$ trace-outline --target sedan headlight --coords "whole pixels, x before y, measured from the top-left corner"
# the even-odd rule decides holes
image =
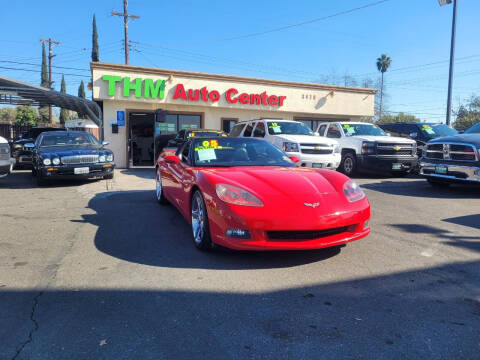
[[[43,164],[47,166],[51,165],[51,160],[49,158],[45,158],[44,160],[43,158]]]
[[[259,207],[263,206],[263,202],[250,192],[246,190],[232,185],[220,183],[216,185],[216,193],[219,198],[223,201],[231,204],[247,206]]]
[[[57,165],[56,166],[60,164],[60,160],[57,156],[55,159],[54,157],[52,161],[53,165]]]
[[[355,202],[365,198],[365,194],[361,188],[352,180],[349,180],[344,184],[343,189],[344,194],[349,202]]]
[[[290,142],[284,142],[282,147],[283,151],[288,152],[299,152],[299,150],[298,143]]]
[[[106,160],[109,162],[113,162],[114,158],[113,154],[109,154],[106,156]]]
[[[99,162],[105,162],[106,160],[106,156],[104,155],[100,155],[99,158]]]
[[[362,154],[374,154],[375,152],[375,142],[364,141],[363,143],[362,141]]]

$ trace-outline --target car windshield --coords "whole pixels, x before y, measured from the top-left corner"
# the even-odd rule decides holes
[[[220,131],[194,131],[187,133],[187,138],[196,137],[218,137],[222,136],[224,137],[228,136],[224,133]]]
[[[237,138],[227,138],[205,139],[199,139],[192,142],[194,153],[194,166],[209,167],[257,166],[277,166],[290,167],[296,165],[283,152],[268,142],[259,139]]]
[[[346,136],[366,135],[371,136],[388,136],[382,129],[377,126],[373,124],[342,124],[342,128]]]
[[[297,135],[309,135],[314,136],[313,132],[305,125],[303,123],[295,122],[279,122],[269,121],[267,123],[269,135],[274,135],[286,134]]]
[[[467,133],[480,133],[480,122],[472,126],[464,132]]]
[[[446,125],[442,124],[425,124],[421,125],[421,132],[426,136],[429,138],[434,138],[446,136],[449,136],[458,134],[458,131]]]
[[[98,141],[91,135],[87,133],[56,133],[52,132],[47,135],[44,135],[40,145],[41,147],[48,146],[66,146],[77,145],[81,146],[90,145],[99,145]]]

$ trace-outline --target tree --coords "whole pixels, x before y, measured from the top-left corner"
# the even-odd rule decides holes
[[[99,60],[99,55],[98,40],[98,36],[96,22],[96,17],[94,13],[93,18],[93,23],[92,42],[92,49],[91,58],[92,62],[98,62]]]
[[[46,54],[45,45],[42,41],[42,55],[41,74],[41,81],[40,86],[47,88],[50,88],[48,72],[47,67],[47,59]]]
[[[16,120],[16,110],[15,108],[5,107],[4,108],[0,108],[0,120],[1,122],[14,123]]]
[[[69,111],[69,110],[62,108],[60,112],[60,114],[59,119],[61,124],[64,124],[66,120],[68,120],[70,116]],[[61,86],[61,93],[66,93],[66,85],[64,77],[64,75],[62,75]]]
[[[421,122],[421,120],[413,115],[406,114],[402,112],[397,113],[399,114],[393,115],[385,115],[377,121],[377,124],[393,123],[400,122],[406,123],[407,122]]]
[[[79,86],[78,91],[78,97],[84,98],[86,97],[85,92],[84,84],[83,80],[82,80]]]
[[[456,117],[456,121],[453,125],[454,128],[458,130],[464,130],[475,124],[480,121],[480,96],[472,96],[465,105],[462,104],[455,113]]]
[[[30,106],[18,106],[16,110],[16,124],[21,125],[35,126],[38,122],[39,118],[37,111],[34,107]]]
[[[383,93],[384,79],[384,73],[387,71],[391,64],[391,58],[386,55],[387,54],[382,54],[381,57],[377,58],[377,63],[376,61],[377,69],[381,72],[381,76],[380,97],[380,105],[379,120],[381,120],[382,116]]]

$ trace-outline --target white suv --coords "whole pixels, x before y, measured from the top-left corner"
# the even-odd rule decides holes
[[[5,138],[1,137],[0,138],[0,177],[2,177],[6,176],[12,171],[13,163],[13,159],[11,158],[10,151],[10,147],[7,140]]]
[[[233,137],[256,137],[264,139],[283,151],[290,156],[296,156],[299,160],[296,166],[320,168],[335,169],[339,166],[341,160],[340,147],[336,140],[315,136],[313,132],[303,123],[295,121],[272,119],[258,119],[248,121],[240,122],[234,126],[229,135]]]

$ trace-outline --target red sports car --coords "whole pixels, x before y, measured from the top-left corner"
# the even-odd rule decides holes
[[[160,204],[172,203],[192,226],[194,244],[201,250],[209,249],[215,244],[238,250],[275,250],[314,249],[338,245],[365,237],[369,234],[370,205],[362,189],[353,181],[339,172],[317,169],[296,167],[293,161],[281,151],[266,141],[252,138],[191,138],[176,150],[164,151],[158,158],[156,169],[156,197]]]

